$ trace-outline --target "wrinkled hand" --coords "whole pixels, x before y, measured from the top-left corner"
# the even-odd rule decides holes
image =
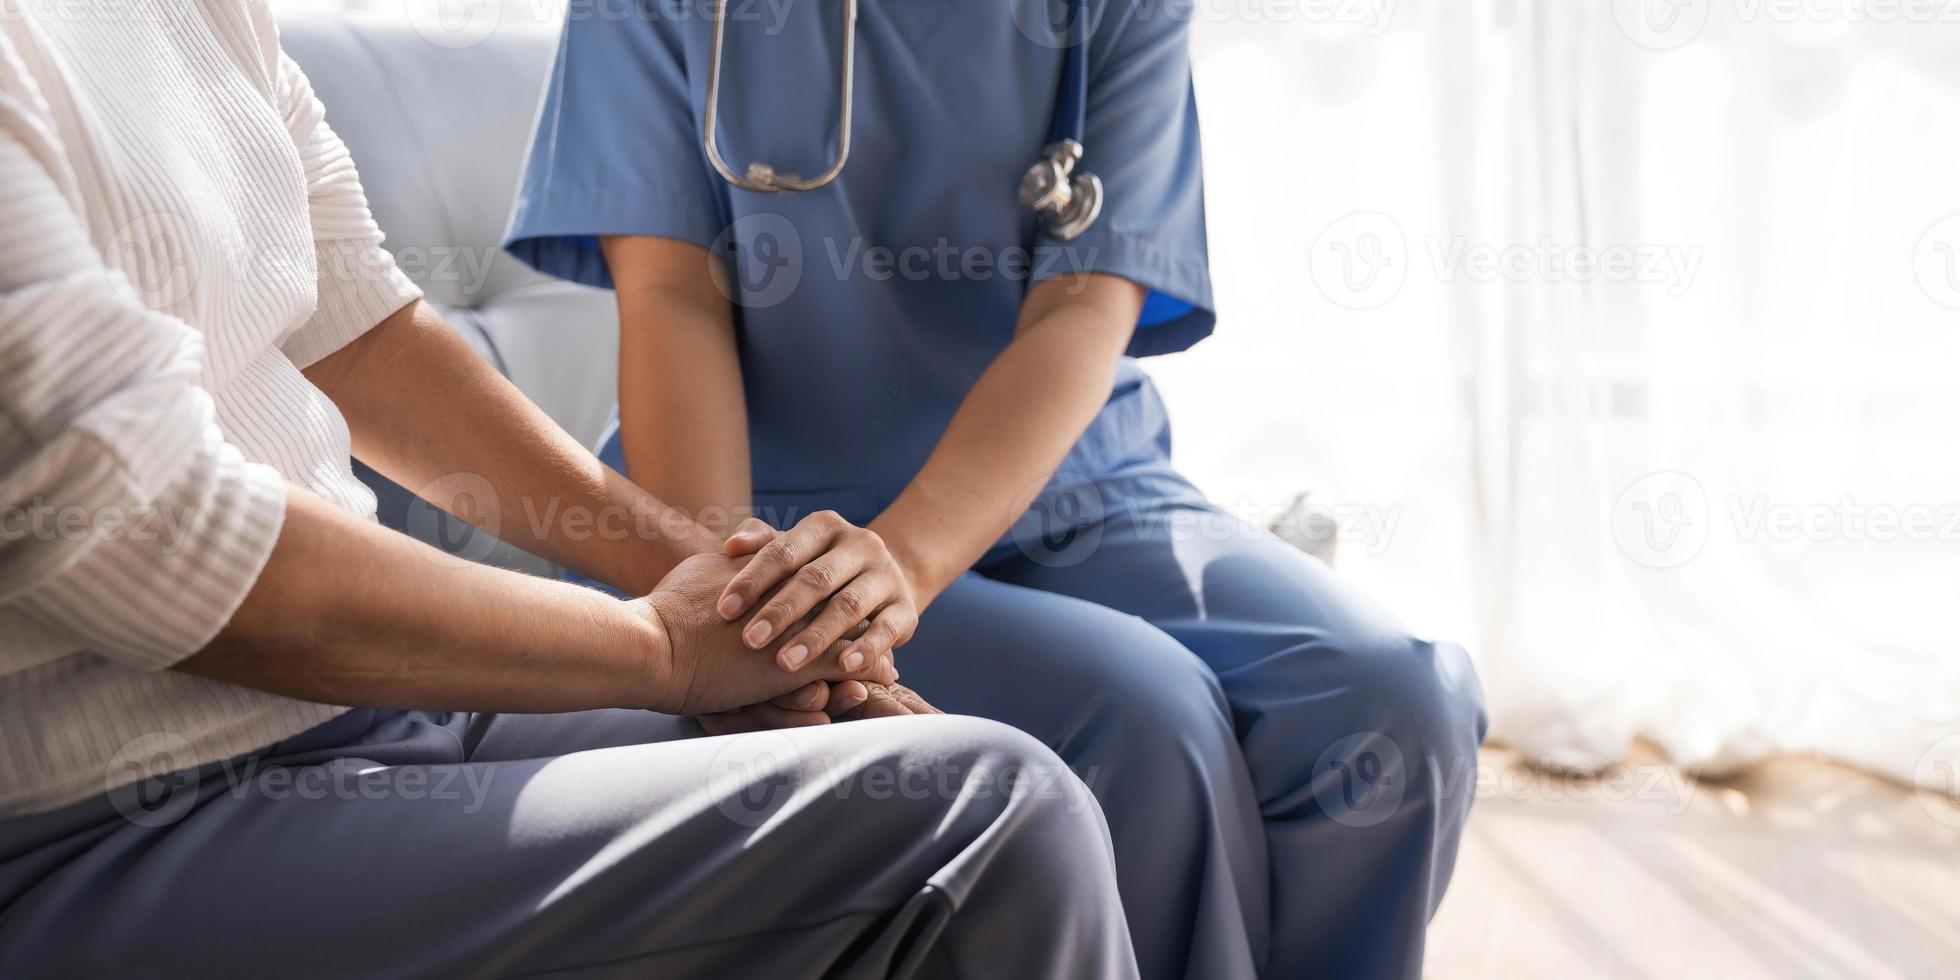
[[[767,703],[736,710],[699,716],[697,720],[710,735],[717,735],[812,725],[871,718],[944,713],[907,688],[900,685],[867,684],[856,680],[836,683],[816,682],[798,691]]]
[[[829,682],[817,681],[766,702],[732,710],[696,716],[696,720],[708,735],[717,735],[829,724],[835,716],[841,716],[864,704],[869,697],[868,686],[860,681]]]
[[[943,713],[908,688],[897,684],[868,684],[858,681],[828,682],[818,681],[796,691],[757,705],[700,716],[696,719],[708,734],[717,735],[827,724],[834,720],[855,720],[870,718]],[[863,623],[848,636],[854,639],[865,630]]]
[[[887,685],[873,684],[866,685],[868,697],[861,704],[840,713],[840,717],[850,720],[866,718],[932,714],[943,714],[940,710],[928,703],[909,688],[895,683]]]
[[[798,690],[761,704],[696,717],[708,735],[717,735],[827,724],[866,702],[870,696],[867,685],[858,681],[827,682],[816,681]],[[861,624],[847,636],[853,640],[863,633],[866,624]]]
[[[645,600],[668,640],[665,662],[658,665],[662,702],[649,707],[668,713],[702,716],[752,706],[793,713],[814,700],[814,686],[820,682],[858,681],[882,685],[894,683],[898,677],[887,658],[862,658],[854,669],[845,669],[838,661],[850,639],[840,639],[804,659],[796,670],[785,670],[771,657],[757,656],[742,639],[740,626],[723,618],[713,607],[732,578],[750,562],[748,556],[695,555],[679,563]],[[827,706],[832,698],[826,683],[823,704]]]

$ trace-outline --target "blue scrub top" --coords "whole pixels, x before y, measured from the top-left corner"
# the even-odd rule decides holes
[[[825,188],[791,195],[744,191],[724,182],[708,163],[700,138],[712,28],[710,0],[622,0],[620,4],[572,5],[541,107],[505,246],[513,255],[549,275],[604,288],[613,282],[594,236],[622,233],[677,238],[722,254],[729,263],[751,434],[753,485],[765,517],[787,525],[812,509],[832,507],[857,524],[874,518],[915,475],[972,385],[1011,339],[1022,299],[1031,283],[1081,270],[1120,275],[1152,290],[1109,403],[1059,470],[1057,479],[1093,478],[1169,451],[1163,408],[1132,358],[1181,350],[1210,334],[1214,321],[1205,237],[1199,136],[1186,47],[1190,7],[1175,0],[1089,0],[1089,93],[1082,167],[1101,176],[1107,196],[1099,221],[1071,243],[1049,238],[1015,196],[1019,179],[1046,141],[1062,72],[1067,0],[860,0],[851,158],[840,177]],[[754,159],[803,176],[823,172],[835,156],[842,0],[729,1],[718,130],[720,154],[739,173]]]

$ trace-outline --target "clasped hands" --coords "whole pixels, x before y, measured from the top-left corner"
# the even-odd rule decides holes
[[[655,706],[661,711],[694,716],[710,734],[823,724],[845,719],[940,713],[898,681],[891,652],[911,638],[919,617],[913,587],[878,535],[825,510],[810,516],[782,534],[757,519],[745,520],[725,542],[722,554],[697,554],[676,565],[644,601],[668,640],[665,663],[658,666],[674,703]]]

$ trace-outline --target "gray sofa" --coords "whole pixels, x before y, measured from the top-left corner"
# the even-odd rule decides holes
[[[292,17],[280,20],[283,47],[307,74],[327,110],[327,119],[351,149],[388,247],[449,321],[477,349],[582,443],[594,445],[615,402],[616,312],[610,293],[541,277],[499,249],[544,78],[555,51],[556,30],[505,24],[475,45],[455,48],[432,44],[401,20]],[[458,522],[417,503],[407,491],[364,469],[360,473],[378,492],[382,522],[476,557],[489,545]],[[551,566],[505,545],[495,544],[484,560],[546,574]]]

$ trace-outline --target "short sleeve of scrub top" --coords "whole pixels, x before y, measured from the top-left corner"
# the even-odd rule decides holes
[[[631,5],[640,15],[628,17],[568,17],[540,108],[531,148],[506,237],[509,252],[545,274],[601,288],[612,288],[612,279],[598,244],[598,236],[612,234],[674,238],[708,248],[727,224],[699,147],[682,54],[678,16],[664,0]],[[613,115],[602,135],[592,131],[595,105],[615,111],[630,104],[632,113]]]
[[[1138,357],[1182,351],[1211,334],[1215,321],[1206,240],[1200,136],[1188,52],[1189,5],[1158,0],[1109,0],[1092,26],[1083,159],[1077,169],[1097,174],[1104,186],[1104,206],[1096,223],[1067,243],[1042,233],[1035,243],[1034,279],[1049,278],[1072,272],[1093,271],[1124,277],[1151,290],[1127,354]]]

